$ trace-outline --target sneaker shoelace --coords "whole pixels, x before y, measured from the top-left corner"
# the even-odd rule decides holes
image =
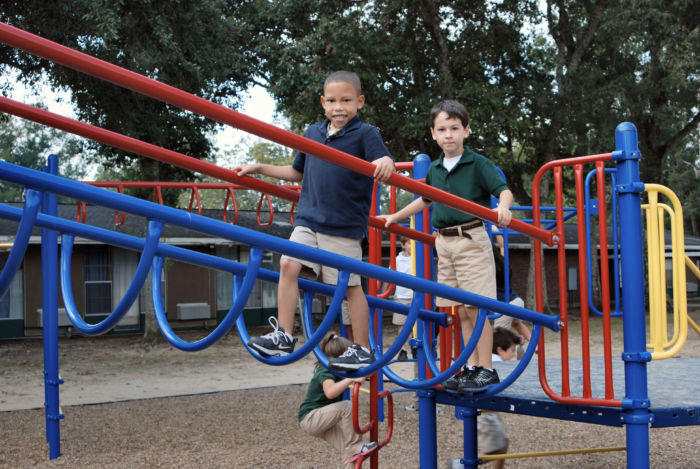
[[[278,345],[282,338],[286,338],[286,334],[284,330],[280,328],[278,322],[276,318],[271,316],[268,319],[269,324],[275,329],[273,331],[261,337],[272,340],[273,344]]]
[[[349,346],[345,351],[340,357],[341,358],[356,356],[358,355],[358,350],[354,347],[356,346]]]

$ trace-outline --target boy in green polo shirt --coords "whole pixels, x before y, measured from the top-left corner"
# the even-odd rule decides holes
[[[500,198],[496,209],[499,226],[508,226],[512,217],[510,209],[514,197],[491,161],[463,145],[470,132],[468,112],[464,106],[455,101],[449,100],[436,104],[431,111],[431,134],[444,153],[432,163],[424,181],[428,184],[489,208],[491,195]],[[490,242],[482,221],[473,216],[438,203],[432,213],[432,224],[438,231],[435,247],[438,258],[438,282],[490,298],[496,298],[496,283],[494,259]],[[445,389],[465,393],[479,392],[500,381],[492,365],[492,350],[493,334],[490,322],[486,321],[475,350],[459,375],[450,378],[442,384]],[[445,298],[437,298],[437,306],[444,307],[456,306],[460,318],[463,341],[467,342],[473,331],[479,307],[459,303]],[[394,214],[385,216],[387,226],[428,208],[433,202],[424,198],[419,198]]]

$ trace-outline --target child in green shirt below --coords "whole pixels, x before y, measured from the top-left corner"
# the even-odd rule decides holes
[[[491,209],[491,195],[500,199],[496,209],[498,226],[508,226],[512,217],[510,207],[513,201],[513,196],[494,164],[485,157],[474,152],[463,144],[470,134],[469,117],[466,108],[456,101],[448,100],[434,105],[430,114],[432,136],[443,152],[429,167],[425,183]],[[438,257],[438,281],[443,284],[491,298],[496,299],[496,280],[494,259],[490,242],[482,221],[474,216],[436,202],[432,215],[431,223],[439,231],[435,243],[435,251]],[[492,367],[492,353],[493,333],[490,323],[486,321],[476,347],[460,374],[450,378],[443,383],[443,389],[465,393],[478,392],[500,382],[498,375]],[[460,320],[463,340],[466,344],[473,331],[479,307],[464,304],[444,298],[437,298],[436,302],[438,307],[456,307]],[[384,216],[387,226],[428,208],[433,202],[421,196],[394,214]]]
[[[313,376],[309,384],[306,396],[300,407],[298,415],[300,427],[307,433],[313,436],[324,439],[340,453],[341,468],[352,469],[356,460],[372,451],[377,446],[377,442],[362,443],[362,437],[354,431],[352,419],[352,405],[350,401],[342,399],[344,390],[354,383],[362,382],[365,378],[341,378],[333,374],[317,362]],[[319,344],[324,353],[329,359],[340,356],[351,344],[349,340],[329,332]]]

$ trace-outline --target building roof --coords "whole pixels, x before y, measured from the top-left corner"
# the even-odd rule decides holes
[[[123,225],[116,226],[116,219],[121,220],[121,215],[115,216],[115,210],[95,205],[86,205],[86,223],[93,226],[144,238],[146,231],[146,218],[137,215],[126,214]],[[288,238],[292,230],[289,212],[278,212],[274,214],[272,223],[266,226],[261,226],[257,220],[257,215],[255,211],[239,211],[236,225],[275,236],[279,237]],[[164,228],[162,238],[167,239],[189,240],[197,244],[209,243],[217,238],[209,234],[199,232],[188,228],[167,224]],[[4,220],[0,225],[0,240],[12,240],[16,234],[18,223],[10,220]],[[58,204],[58,217],[75,221],[78,213],[76,204]],[[223,221],[223,210],[204,209],[201,216]],[[40,228],[35,227],[32,234],[32,242],[39,242]],[[262,213],[260,217],[263,224],[269,223],[269,213]],[[227,216],[229,224],[233,219],[234,211],[229,210]],[[21,208],[23,204],[13,203],[6,204]]]

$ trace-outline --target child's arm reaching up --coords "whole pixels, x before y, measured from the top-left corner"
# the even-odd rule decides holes
[[[332,399],[342,394],[347,387],[356,382],[362,383],[364,380],[364,378],[345,378],[340,381],[336,382],[331,379],[324,380],[322,384],[325,396],[329,399]]]
[[[237,166],[232,170],[240,176],[251,174],[260,174],[278,179],[294,182],[298,182],[302,180],[303,174],[295,169],[291,165],[279,166],[267,164],[246,164]]]
[[[421,196],[402,209],[393,214],[387,215],[379,215],[380,218],[384,218],[386,220],[385,227],[404,219],[405,218],[415,214],[429,207],[432,202],[426,202]]]

